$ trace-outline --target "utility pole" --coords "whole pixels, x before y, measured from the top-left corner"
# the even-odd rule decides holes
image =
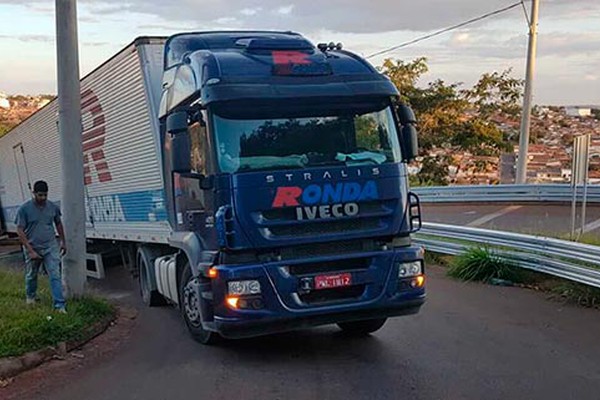
[[[56,31],[59,128],[62,170],[62,196],[61,207],[64,214],[64,223],[67,249],[67,253],[63,259],[63,278],[66,288],[66,296],[71,297],[78,297],[83,295],[86,278],[86,261],[84,183],[82,140],[81,105],[79,71],[76,0],[56,0]]]
[[[523,103],[522,116],[520,130],[519,151],[516,178],[516,183],[521,184],[526,183],[530,126],[531,107],[532,93],[533,77],[535,70],[537,43],[537,32],[539,8],[539,0],[532,0],[531,20],[529,22],[529,38],[525,88]]]

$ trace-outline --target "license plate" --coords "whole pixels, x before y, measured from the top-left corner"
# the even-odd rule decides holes
[[[349,273],[342,273],[344,274],[328,275],[324,275],[316,276],[314,281],[315,285],[315,290],[329,289],[333,288],[349,286],[352,285],[352,275]]]

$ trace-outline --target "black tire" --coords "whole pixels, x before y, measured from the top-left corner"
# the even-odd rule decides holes
[[[381,319],[376,319],[357,321],[340,323],[336,324],[345,332],[352,335],[361,336],[365,336],[378,330],[383,327],[388,318],[379,318]]]
[[[151,257],[148,251],[142,247],[139,247],[137,255],[137,264],[139,272],[138,278],[141,298],[144,304],[149,307],[154,307],[166,305],[166,299],[154,288],[150,281],[149,272],[149,268],[153,267],[151,263]]]
[[[205,345],[210,345],[218,343],[222,338],[218,333],[205,330],[202,326],[200,306],[202,299],[198,297],[197,293],[193,286],[198,284],[198,278],[193,277],[191,267],[186,261],[181,278],[179,290],[180,296],[180,306],[183,317],[191,337],[196,341]]]

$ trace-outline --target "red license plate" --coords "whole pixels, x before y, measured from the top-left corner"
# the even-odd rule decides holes
[[[352,275],[349,273],[342,273],[344,274],[328,275],[324,275],[316,276],[314,281],[315,285],[315,290],[329,289],[333,288],[349,286],[352,285]]]

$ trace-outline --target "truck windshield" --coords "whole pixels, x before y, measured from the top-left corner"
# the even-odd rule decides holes
[[[230,173],[262,170],[308,168],[315,166],[341,165],[345,166],[362,165],[374,165],[397,162],[401,160],[400,150],[394,120],[389,106],[379,111],[357,114],[294,118],[258,119],[232,119],[213,114],[214,127],[218,149],[218,158],[221,171]]]

